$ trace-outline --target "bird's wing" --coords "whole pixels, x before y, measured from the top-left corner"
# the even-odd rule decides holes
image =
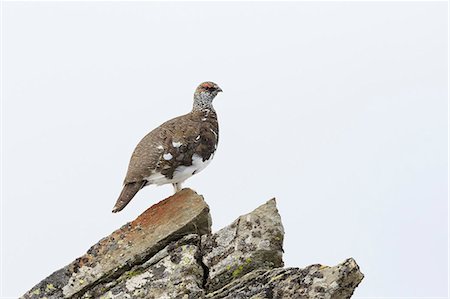
[[[139,143],[136,147],[131,157],[126,177],[124,183],[128,183],[141,181],[160,170],[169,167],[161,164],[172,162],[176,164],[181,161],[175,159],[180,157],[175,155],[179,154],[181,147],[192,143],[189,136],[195,136],[196,132],[200,130],[199,126],[192,122],[188,114],[173,119],[166,122],[146,135]],[[174,161],[169,161],[163,158],[165,154],[170,154]]]

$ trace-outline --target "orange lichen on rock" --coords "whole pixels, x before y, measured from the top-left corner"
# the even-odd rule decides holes
[[[194,207],[203,202],[203,197],[198,195],[190,189],[183,189],[170,197],[163,200],[155,204],[149,208],[133,221],[130,224],[132,228],[138,226],[142,228],[148,228],[155,227],[162,224],[173,221],[172,219],[178,218],[180,213],[184,209],[189,209]]]

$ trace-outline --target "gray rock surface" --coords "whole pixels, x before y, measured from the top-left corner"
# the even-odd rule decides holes
[[[283,241],[284,231],[274,198],[247,215],[241,216],[231,224],[211,235],[211,220],[208,207],[203,198],[190,189],[185,189],[151,207],[132,222],[125,225],[89,249],[87,253],[62,269],[58,270],[31,289],[21,298],[99,298],[103,299],[124,298],[147,298],[151,299],[192,298],[209,299],[226,298],[307,298],[334,299],[349,298],[364,277],[354,259],[349,259],[334,267],[312,265],[304,269],[294,268],[282,268]]]
[[[312,265],[304,269],[294,268],[280,268],[269,270],[256,270],[247,274],[240,279],[234,281],[217,291],[207,294],[206,298],[211,299],[217,299],[222,298],[233,299],[256,298],[260,299],[281,298],[302,298],[339,299],[350,298],[354,290],[363,278],[358,266],[353,259],[349,259],[334,267],[318,265]]]
[[[206,287],[210,292],[216,290],[227,284],[231,281],[240,277],[256,269],[270,269],[284,266],[282,261],[284,230],[281,222],[281,218],[276,207],[276,200],[272,199],[252,212],[248,214],[241,216],[230,225],[220,230],[212,235],[204,236],[202,240],[202,248],[203,262],[209,270],[209,274]]]
[[[114,286],[110,283],[106,285],[97,286],[93,291],[85,294],[84,298],[102,298],[106,299],[119,298],[181,298],[185,297],[194,298],[204,298],[203,284],[204,270],[199,260],[200,256],[199,245],[200,240],[199,236],[191,234],[178,241],[172,243],[159,252],[145,263],[135,267],[114,281]],[[110,289],[106,292],[101,292],[106,289]]]
[[[112,281],[134,266],[141,264],[150,258],[172,241],[177,240],[185,235],[195,233],[201,235],[211,232],[211,219],[208,206],[201,196],[189,189],[184,189],[174,195],[152,206],[133,221],[123,226],[90,248],[87,253],[67,266],[55,272],[41,282],[23,296],[23,298],[78,298],[98,283]]]

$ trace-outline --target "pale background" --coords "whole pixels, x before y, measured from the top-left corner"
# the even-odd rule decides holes
[[[286,265],[303,267],[313,263],[334,265],[349,257],[355,257],[366,277],[354,297],[447,297],[447,149],[447,33],[447,2],[392,2],[184,3],[57,2],[19,3],[4,2],[2,18],[3,32],[2,177],[2,297],[17,297],[50,274],[84,253],[91,245],[172,192],[172,186],[148,187],[119,215],[110,212],[119,192],[131,152],[142,136],[165,120],[190,111],[194,88],[204,80],[216,81],[225,91],[214,100],[220,123],[220,143],[215,159],[206,170],[188,181],[187,185],[204,195],[211,208],[215,230],[227,225],[241,214],[249,212],[275,195],[286,231],[284,257]]]

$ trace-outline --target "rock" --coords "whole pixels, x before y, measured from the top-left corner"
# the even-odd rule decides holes
[[[63,298],[80,297],[90,288],[101,281],[105,283],[113,280],[134,266],[141,264],[150,258],[172,241],[177,240],[188,234],[196,233],[200,235],[210,233],[211,225],[211,219],[208,206],[200,195],[189,189],[183,190],[149,208],[136,219],[117,230],[90,248],[87,253],[67,266],[55,272],[41,282],[23,296],[23,298]]]
[[[204,270],[200,262],[200,253],[199,248],[200,240],[199,236],[191,234],[178,241],[173,242],[142,265],[137,266],[126,272],[116,280],[116,285],[112,287],[111,283],[107,285],[96,286],[94,290],[85,294],[84,298],[101,298],[105,299],[120,298],[182,298],[186,296],[190,298],[204,298],[204,292],[203,288]],[[100,292],[104,289],[110,289],[105,293]]]
[[[318,265],[312,265],[304,269],[294,268],[288,268],[284,269],[280,268],[269,270],[256,270],[247,274],[240,279],[235,280],[221,289],[211,293],[207,294],[206,298],[211,299],[217,299],[221,298],[233,299],[256,298],[260,299],[283,298],[302,298],[341,299],[350,298],[355,289],[364,277],[355,261],[351,258],[334,267]]]
[[[248,214],[241,216],[230,225],[209,236],[203,236],[202,243],[202,248],[203,262],[209,270],[209,275],[206,286],[208,291],[213,291],[219,289],[233,280],[238,278],[256,269],[270,269],[284,266],[282,261],[284,230],[281,222],[281,218],[276,207],[276,200],[272,199],[252,212]]]
[[[55,272],[31,289],[21,298],[78,298],[122,299],[129,298],[169,299],[173,298],[194,299],[215,299],[222,298],[237,299],[302,298],[339,299],[350,298],[355,289],[364,277],[355,261],[351,258],[334,267],[312,265],[304,269],[294,268],[284,268],[282,259],[284,231],[274,198],[247,215],[241,216],[230,225],[211,235],[211,221],[208,207],[201,196],[189,189],[184,189],[178,193],[151,207],[135,220],[100,241],[89,249],[87,253],[62,269]]]

